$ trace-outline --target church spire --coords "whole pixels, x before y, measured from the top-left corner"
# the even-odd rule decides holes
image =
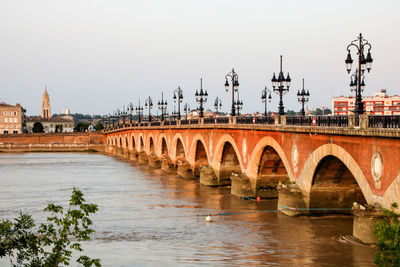
[[[51,116],[51,112],[50,101],[49,96],[47,90],[47,86],[45,86],[44,91],[42,98],[42,108],[41,117],[44,118],[50,118]]]

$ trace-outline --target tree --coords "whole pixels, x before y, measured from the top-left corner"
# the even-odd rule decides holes
[[[57,124],[55,128],[55,132],[62,132],[63,131],[63,127],[62,124]]]
[[[104,130],[104,128],[103,124],[99,122],[100,123],[97,123],[94,127],[95,130],[97,131],[101,131],[103,128]]]
[[[287,110],[286,115],[289,116],[295,116],[296,114],[297,113],[292,110]]]
[[[400,266],[400,214],[395,213],[398,206],[396,203],[393,203],[390,210],[384,210],[384,216],[383,220],[379,221],[374,227],[374,232],[377,237],[377,245],[378,251],[374,257],[374,262],[379,266],[383,266],[388,267],[393,266]]]
[[[50,266],[69,265],[73,250],[82,252],[80,241],[90,240],[90,235],[95,231],[90,228],[92,222],[89,218],[90,214],[94,214],[98,209],[97,205],[91,204],[85,204],[85,200],[81,191],[74,188],[69,203],[69,207],[66,211],[61,206],[50,204],[44,210],[52,213],[47,219],[47,223],[40,224],[36,233],[34,231],[35,227],[35,223],[31,216],[21,212],[19,217],[15,218],[13,222],[7,219],[0,222],[0,257],[9,256],[12,266]],[[87,256],[80,256],[76,261],[85,266],[101,266],[99,259],[92,259]]]
[[[79,132],[86,132],[84,131],[88,130],[88,128],[90,124],[91,123],[85,122],[80,122],[74,129],[74,131]]]
[[[42,123],[39,122],[35,122],[33,126],[32,132],[33,131],[35,133],[42,133],[44,132],[44,128],[42,124]]]

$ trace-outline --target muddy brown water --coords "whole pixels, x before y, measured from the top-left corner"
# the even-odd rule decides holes
[[[19,209],[32,215],[38,222],[43,221],[46,215],[42,209],[49,203],[66,204],[74,185],[83,191],[88,202],[98,204],[100,210],[93,218],[96,232],[92,240],[85,243],[85,254],[94,257],[101,258],[103,266],[236,266],[252,265],[273,266],[373,266],[374,249],[340,241],[341,236],[352,234],[352,217],[338,216],[292,218],[277,212],[266,212],[276,209],[277,200],[268,200],[259,202],[246,200],[230,195],[230,188],[213,188],[200,185],[197,180],[187,180],[110,156],[94,153],[35,153],[13,154],[0,153],[0,218],[12,218],[17,216]],[[256,212],[244,214],[212,217],[214,222],[205,223],[205,214],[226,213],[232,212]],[[9,266],[9,259],[4,258],[0,260],[0,266]]]

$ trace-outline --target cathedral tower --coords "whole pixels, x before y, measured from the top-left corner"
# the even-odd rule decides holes
[[[51,110],[49,96],[47,92],[47,86],[45,86],[45,89],[42,98],[42,106],[41,117],[44,118],[50,118],[51,116]]]

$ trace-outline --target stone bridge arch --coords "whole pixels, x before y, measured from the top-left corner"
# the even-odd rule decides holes
[[[318,174],[318,168],[323,164],[327,157],[332,156],[341,162],[349,171],[356,181],[363,195],[368,204],[374,204],[376,201],[368,182],[365,176],[360,167],[354,158],[344,149],[338,145],[334,144],[326,144],[319,147],[312,152],[307,159],[304,164],[299,179],[297,183],[303,192],[304,200],[307,207],[309,207],[310,203],[310,197],[312,189],[313,182],[316,174]]]
[[[145,152],[144,138],[142,133],[140,133],[139,136],[139,152]]]
[[[156,153],[156,148],[153,135],[152,134],[148,134],[147,137],[147,141],[146,145],[147,149],[147,154],[149,155],[153,155],[153,157]]]
[[[196,134],[192,141],[190,148],[190,151],[188,160],[192,167],[195,176],[198,177],[200,176],[200,167],[202,166],[206,166],[210,165],[211,160],[209,155],[210,155],[207,143],[204,138],[201,134]]]
[[[378,199],[380,203],[383,207],[389,208],[390,207],[392,203],[396,203],[400,205],[400,173],[396,178],[390,185],[381,199]],[[400,212],[400,208],[398,208],[397,211]]]
[[[162,158],[170,158],[170,148],[167,141],[166,135],[163,132],[159,137],[158,141],[157,150],[157,155],[158,155]]]
[[[128,136],[126,133],[124,136],[124,142],[125,140],[123,148],[124,147],[126,149],[130,148],[129,147],[129,143]]]
[[[246,172],[251,184],[253,190],[257,189],[259,195],[266,197],[276,197],[277,195],[276,188],[279,182],[283,182],[294,179],[292,171],[288,160],[280,144],[273,138],[269,136],[267,136],[261,139],[254,148],[250,157],[250,160]]]
[[[137,149],[136,150],[136,145],[134,133],[131,133],[130,139],[131,141],[130,148],[132,151],[136,151]]]
[[[186,150],[187,152],[187,150],[185,146],[184,140],[181,134],[180,133],[176,133],[174,137],[172,143],[171,152],[170,154],[172,161],[176,163],[176,161],[180,160],[185,161],[187,160]]]
[[[230,176],[232,172],[237,173],[242,173],[244,169],[243,167],[243,163],[240,151],[235,141],[231,135],[225,134],[219,140],[215,148],[214,154],[212,162],[212,166],[216,172],[217,177],[220,181],[229,180],[230,182]]]

